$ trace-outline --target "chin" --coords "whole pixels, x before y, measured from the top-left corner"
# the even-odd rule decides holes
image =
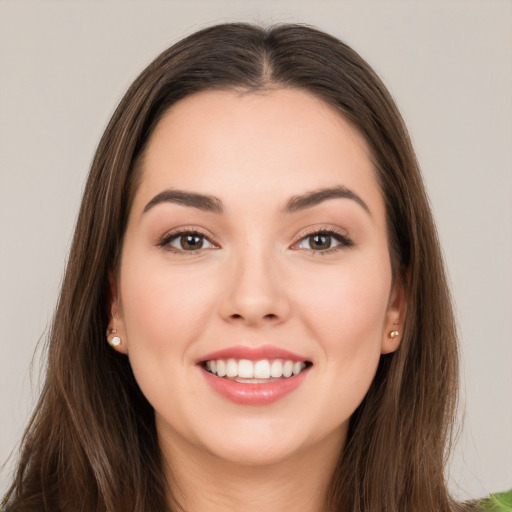
[[[300,445],[295,445],[289,442],[284,445],[277,440],[267,439],[259,441],[255,438],[249,439],[231,439],[231,442],[225,443],[221,446],[217,445],[210,450],[211,454],[218,459],[230,464],[242,466],[254,466],[252,467],[274,465],[294,457],[295,454],[300,451]]]
[[[292,460],[297,457],[301,458],[315,450],[326,440],[337,445],[342,443],[343,436],[338,428],[332,433],[324,432],[320,426],[316,428],[303,422],[292,421],[288,419],[284,421],[260,421],[254,419],[233,425],[221,427],[217,425],[212,425],[208,436],[203,438],[203,446],[215,457],[231,464],[237,464],[241,466],[264,466],[273,465]],[[222,432],[222,436],[217,435],[211,436],[212,432]]]

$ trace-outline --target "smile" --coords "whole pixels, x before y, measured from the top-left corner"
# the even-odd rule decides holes
[[[265,383],[273,381],[277,379],[288,378],[299,374],[312,364],[305,361],[298,361],[278,359],[264,359],[253,361],[246,359],[235,359],[231,358],[226,360],[222,359],[209,360],[203,363],[206,370],[214,375],[228,379],[232,379],[237,382],[246,383]]]
[[[211,353],[197,361],[197,365],[210,388],[219,396],[237,405],[263,406],[271,404],[293,393],[304,381],[312,368],[313,363],[303,356],[271,345],[265,345],[257,347],[243,346],[239,345]]]

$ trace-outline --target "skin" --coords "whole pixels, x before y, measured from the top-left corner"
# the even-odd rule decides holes
[[[385,209],[365,140],[338,112],[305,91],[284,89],[253,93],[214,91],[199,93],[180,101],[167,112],[152,134],[142,165],[142,175],[128,220],[118,275],[112,278],[112,321],[123,343],[115,349],[127,354],[139,386],[154,408],[162,453],[180,486],[172,489],[187,510],[318,511],[345,439],[349,419],[369,389],[381,355],[397,349],[399,337],[389,338],[390,331],[399,330],[405,307],[404,290],[392,277],[386,230]],[[196,361],[208,353],[236,345],[271,344],[301,355],[314,364],[299,388],[277,402],[264,406],[236,405],[212,391]],[[166,201],[147,207],[154,197],[168,189],[211,195],[223,202],[223,214]],[[331,198],[302,210],[284,214],[282,210],[292,197],[339,185],[351,190],[368,208],[351,198]],[[169,242],[169,235],[185,229],[197,231],[205,236],[201,250],[186,251],[176,237]],[[310,234],[335,230],[329,250],[312,249]]]

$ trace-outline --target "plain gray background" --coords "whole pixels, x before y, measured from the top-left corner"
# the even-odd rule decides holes
[[[451,278],[460,329],[463,364],[461,414],[465,420],[452,465],[450,486],[458,497],[478,496],[512,487],[512,3],[508,0],[357,0],[317,1],[286,0],[49,1],[0,0],[0,411],[0,464],[5,461],[18,440],[38,392],[38,359],[31,373],[29,366],[36,345],[51,320],[83,186],[95,148],[112,111],[131,81],[158,53],[183,36],[214,22],[244,20],[263,23],[302,22],[318,26],[348,42],[376,69],[393,94],[410,129],[431,198]],[[7,489],[9,465],[1,472],[0,491]]]

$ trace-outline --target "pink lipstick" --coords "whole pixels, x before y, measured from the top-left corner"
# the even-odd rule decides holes
[[[237,404],[246,405],[267,405],[279,400],[297,389],[304,380],[312,363],[302,356],[286,350],[270,345],[264,345],[259,347],[241,346],[236,346],[214,352],[202,357],[197,363],[207,382],[213,390],[225,398]]]
[[[228,358],[239,359],[257,360],[264,359],[279,359],[297,361],[306,361],[307,359],[302,356],[286,350],[277,347],[272,345],[263,345],[255,347],[239,345],[210,353],[203,357],[202,357],[200,361],[214,360],[219,359],[230,359]]]

